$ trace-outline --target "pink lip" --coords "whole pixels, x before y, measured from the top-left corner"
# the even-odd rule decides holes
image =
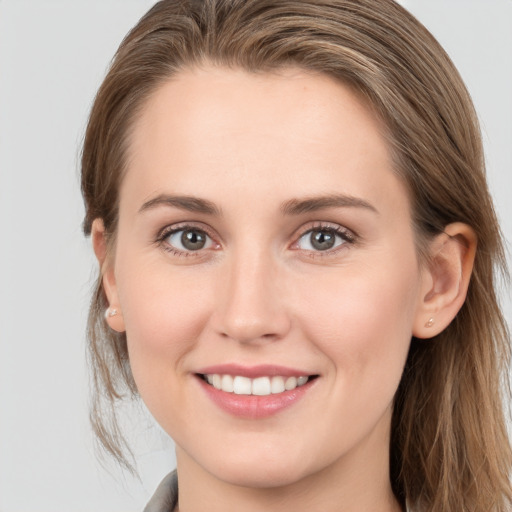
[[[220,364],[199,369],[196,373],[204,375],[207,374],[214,374],[238,376],[242,376],[250,378],[255,378],[265,376],[281,376],[285,377],[296,376],[294,377],[312,375],[310,372],[298,369],[281,366],[273,365],[244,366],[237,364]]]
[[[235,365],[219,365],[201,369],[196,375],[196,380],[206,394],[219,408],[233,416],[246,419],[261,419],[274,415],[295,404],[309,392],[319,379],[309,380],[307,383],[292,390],[266,396],[240,395],[216,389],[197,374],[208,374],[237,375],[255,378],[262,376],[293,376],[310,375],[306,372],[288,368],[266,365],[248,368]]]

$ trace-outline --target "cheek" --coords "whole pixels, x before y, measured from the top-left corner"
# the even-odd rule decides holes
[[[125,322],[131,368],[140,393],[145,400],[149,397],[159,397],[161,389],[167,385],[172,386],[173,379],[183,372],[183,360],[194,347],[207,320],[209,307],[212,302],[212,295],[209,287],[201,286],[202,279],[197,273],[193,276],[183,272],[172,272],[168,265],[160,261],[154,262],[139,262],[125,258],[116,266],[119,298]]]
[[[303,309],[303,329],[321,352],[328,356],[336,373],[343,379],[356,379],[362,385],[374,386],[375,382],[389,382],[390,389],[398,384],[411,340],[419,281],[414,256],[410,263],[391,262],[387,265],[383,259],[378,266],[362,266],[358,271],[341,269],[335,279],[319,279],[303,293],[296,303],[307,304],[307,310]]]

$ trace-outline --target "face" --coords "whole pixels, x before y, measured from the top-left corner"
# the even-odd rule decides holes
[[[407,192],[395,173],[380,123],[353,91],[329,78],[292,69],[273,74],[252,74],[235,70],[206,68],[184,71],[160,87],[147,103],[131,132],[128,168],[120,192],[120,214],[115,252],[104,278],[108,300],[123,313],[109,320],[114,328],[126,331],[133,374],[140,393],[152,414],[177,443],[178,462],[225,481],[255,487],[285,485],[325,471],[365,471],[374,463],[386,468],[392,401],[404,366],[422,292],[422,273],[417,259]]]

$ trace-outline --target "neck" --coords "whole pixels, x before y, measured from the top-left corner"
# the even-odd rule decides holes
[[[197,512],[205,510],[212,512],[260,512],[265,509],[274,512],[288,511],[303,512],[318,510],[325,512],[398,512],[402,510],[392,492],[389,477],[389,423],[379,426],[357,446],[330,465],[287,484],[274,487],[253,487],[223,480],[202,467],[177,446],[177,454],[179,485],[179,512]]]

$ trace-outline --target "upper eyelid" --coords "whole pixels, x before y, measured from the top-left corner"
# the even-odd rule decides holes
[[[340,224],[332,222],[318,221],[314,221],[311,223],[307,223],[307,229],[303,226],[294,233],[293,237],[297,240],[308,233],[314,231],[326,230],[326,231],[330,230],[338,233],[345,234],[349,237],[354,240],[358,238],[358,234],[352,229],[346,227]]]
[[[212,230],[203,224],[199,222],[187,222],[183,222],[167,225],[159,230],[157,234],[157,239],[162,239],[168,236],[173,233],[189,229],[195,229],[203,232],[211,238],[214,239],[214,235],[212,234]]]

